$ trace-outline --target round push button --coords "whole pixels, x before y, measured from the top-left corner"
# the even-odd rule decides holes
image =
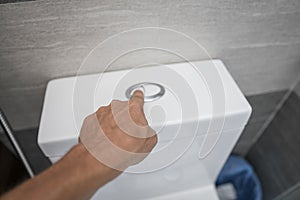
[[[163,96],[165,92],[165,88],[161,85],[156,83],[147,82],[143,82],[141,83],[135,84],[131,86],[126,90],[125,94],[128,99],[130,99],[134,91],[140,89],[138,90],[142,90],[144,94],[144,101],[147,102],[151,102],[156,100]]]

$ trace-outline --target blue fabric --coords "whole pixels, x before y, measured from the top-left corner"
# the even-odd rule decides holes
[[[260,183],[253,169],[249,163],[245,160],[242,158],[238,156],[231,155],[228,159],[220,173],[216,183],[217,186],[222,184],[229,183],[233,184],[236,190],[238,200],[261,200],[262,198],[262,192]]]

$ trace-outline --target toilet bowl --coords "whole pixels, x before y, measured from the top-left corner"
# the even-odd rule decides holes
[[[73,77],[57,79],[50,81],[47,86],[38,136],[38,143],[43,152],[53,163],[60,159],[71,147],[78,143],[78,138],[83,119],[88,115],[94,112],[101,106],[109,104],[112,99],[127,100],[136,88],[143,88],[145,96],[144,112],[149,124],[158,133],[158,143],[151,153],[142,162],[127,169],[121,175],[98,190],[92,199],[214,199],[218,199],[215,188],[214,183],[220,171],[247,123],[251,113],[251,107],[226,68],[223,62],[219,60],[179,63],[168,65],[161,65]]]

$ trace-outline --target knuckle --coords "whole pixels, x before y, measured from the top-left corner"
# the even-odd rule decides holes
[[[122,103],[122,101],[114,99],[112,100],[110,105],[114,104],[118,104]]]
[[[106,111],[107,107],[108,106],[102,106],[99,108],[98,109],[96,112],[98,113],[102,113]]]
[[[111,104],[114,104],[118,102],[118,100],[113,99],[111,102]]]

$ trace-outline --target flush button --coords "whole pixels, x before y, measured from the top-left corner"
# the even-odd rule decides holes
[[[128,99],[130,99],[134,91],[138,89],[143,90],[144,94],[144,101],[147,102],[151,102],[156,100],[163,96],[165,92],[165,88],[161,85],[156,83],[147,82],[143,82],[141,83],[140,83],[133,85],[126,90],[125,94]]]

